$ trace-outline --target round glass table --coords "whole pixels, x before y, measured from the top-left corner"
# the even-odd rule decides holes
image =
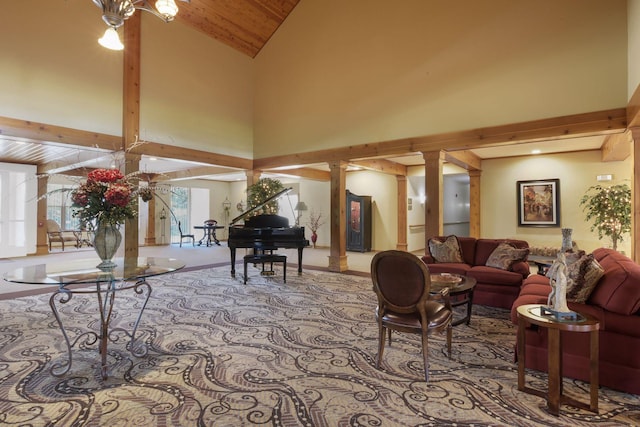
[[[123,333],[130,339],[129,350],[136,358],[147,355],[146,343],[136,343],[136,333],[145,308],[151,294],[152,287],[146,280],[147,278],[177,271],[185,266],[184,262],[172,258],[150,257],[140,257],[136,258],[117,258],[113,261],[118,265],[111,269],[98,269],[96,265],[98,261],[94,258],[57,263],[32,265],[5,272],[4,281],[29,285],[52,285],[54,290],[49,300],[49,304],[65,340],[67,351],[67,361],[53,363],[50,372],[56,376],[64,375],[70,370],[72,363],[72,348],[80,342],[88,344],[98,343],[101,356],[101,373],[103,378],[107,379],[107,345],[109,340],[115,341],[113,334],[117,332]],[[71,301],[75,294],[96,294],[98,303],[100,319],[99,332],[89,331],[79,334],[71,340],[64,326],[58,307]],[[116,292],[129,290],[142,297],[142,302],[135,322],[131,331],[120,328],[110,328]]]

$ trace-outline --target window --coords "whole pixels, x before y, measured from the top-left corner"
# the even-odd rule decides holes
[[[178,187],[172,187],[170,205],[174,215],[175,215],[175,221],[171,222],[170,234],[171,236],[171,243],[178,243],[180,239],[180,233],[178,229],[177,221],[180,221],[183,233],[187,234],[191,227],[189,219],[190,193],[188,188]]]
[[[36,243],[36,225],[37,219],[36,208],[37,190],[36,167],[28,165],[20,165],[0,163],[0,257],[7,257],[24,256],[28,253],[35,253]]]
[[[70,195],[71,191],[66,191],[64,190],[75,188],[71,185],[55,184],[47,184],[47,218],[55,221],[60,225],[61,229],[72,230],[80,229],[79,219],[73,217],[72,203]]]

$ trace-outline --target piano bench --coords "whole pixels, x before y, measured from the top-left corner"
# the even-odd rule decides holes
[[[273,271],[273,263],[283,263],[283,280],[286,284],[286,271],[287,255],[280,255],[269,253],[259,253],[257,254],[250,254],[244,256],[244,285],[247,281],[247,267],[248,263],[257,264],[262,264],[262,268],[264,273],[264,263],[271,263],[271,268]]]

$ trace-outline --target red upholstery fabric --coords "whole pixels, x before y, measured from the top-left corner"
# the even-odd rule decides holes
[[[500,243],[506,242],[517,248],[528,248],[528,242],[521,240],[499,239],[477,239],[470,237],[457,237],[466,264],[456,263],[436,263],[428,251],[422,259],[428,266],[431,273],[453,273],[473,277],[478,281],[474,291],[474,304],[478,304],[504,308],[510,308],[517,297],[523,280],[530,274],[530,265],[526,262],[517,262],[513,264],[512,271],[508,271],[486,266],[486,261]],[[445,237],[439,236],[435,238],[441,239]]]
[[[622,314],[618,312],[623,308],[627,310],[636,306],[636,302],[640,295],[640,267],[628,258],[610,249],[603,248],[593,252],[596,259],[605,269],[605,273],[586,304],[568,303],[569,308],[580,313],[588,314],[598,319],[600,323],[599,342],[599,381],[601,385],[626,392],[640,394],[640,315],[640,310],[636,309],[633,314]],[[564,376],[589,381],[588,334],[580,333],[563,333]],[[532,275],[524,281],[519,295],[512,307],[511,320],[517,324],[517,307],[526,304],[546,304],[550,292],[549,279],[540,275]],[[526,333],[526,367],[547,372],[547,331],[542,328],[527,328]],[[626,301],[620,302],[621,295],[625,295]],[[631,291],[635,283],[635,294]],[[618,311],[611,311],[608,307],[613,308]],[[606,295],[607,291],[613,294]],[[596,290],[600,293],[597,297]]]
[[[593,252],[595,258],[605,270],[606,274],[602,277],[588,300],[590,304],[598,305],[606,310],[625,315],[636,313],[640,310],[640,284],[638,281],[640,278],[640,266],[627,257],[615,251],[602,248]]]

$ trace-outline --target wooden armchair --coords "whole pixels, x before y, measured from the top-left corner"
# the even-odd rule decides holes
[[[76,248],[80,247],[80,240],[81,242],[79,231],[75,230],[62,230],[57,222],[53,220],[47,220],[47,234],[49,249],[50,252],[52,248],[52,243],[61,243],[62,249],[64,251],[66,242],[72,242]]]
[[[429,380],[428,345],[428,336],[433,331],[446,332],[446,341],[448,356],[451,357],[452,322],[452,310],[447,287],[440,294],[430,295],[430,273],[425,263],[418,257],[408,252],[393,250],[377,252],[372,260],[371,269],[374,290],[378,299],[378,305],[375,314],[379,330],[378,354],[376,360],[376,368],[379,368],[385,344],[385,332],[388,332],[388,340],[391,345],[391,330],[420,334],[422,339],[422,351],[424,367],[425,382]]]

